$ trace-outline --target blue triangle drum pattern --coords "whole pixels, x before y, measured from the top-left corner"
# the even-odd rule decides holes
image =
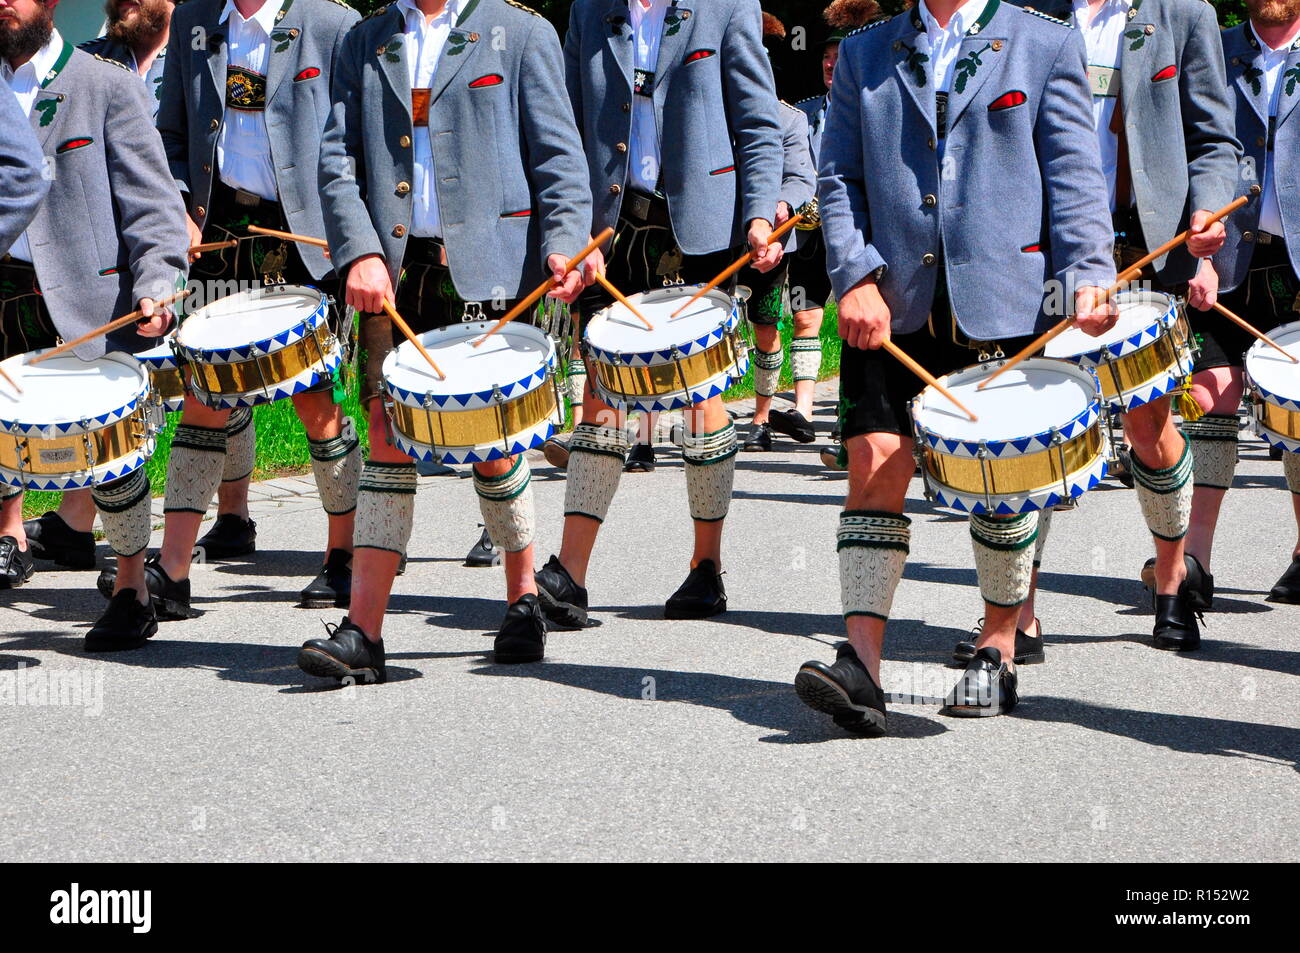
[[[652,412],[673,410],[692,405],[722,394],[735,383],[743,378],[748,368],[749,362],[747,357],[732,367],[731,371],[716,375],[701,383],[683,390],[677,390],[670,394],[653,397],[623,396],[609,391],[596,376],[591,379],[600,398],[614,408]]]
[[[733,309],[729,314],[727,320],[703,335],[676,346],[676,356],[672,348],[642,352],[614,352],[605,350],[591,344],[589,337],[586,344],[592,356],[597,360],[610,365],[640,367],[667,364],[674,360],[688,357],[716,346],[722,341],[723,337],[735,327],[739,319],[739,312]]]
[[[92,431],[119,421],[134,412],[139,405],[139,395],[125,405],[105,413],[87,419],[88,427],[83,427],[80,422],[66,421],[48,423],[13,421],[0,419],[0,431],[32,438],[53,439],[64,436]]]
[[[1003,459],[1040,452],[1050,449],[1053,444],[1053,436],[1050,431],[1027,436],[1003,440],[985,441],[983,448],[990,458]],[[978,459],[981,449],[979,442],[947,438],[923,429],[924,438],[928,446],[951,456]],[[1092,427],[1098,418],[1100,411],[1099,404],[1093,403],[1083,412],[1062,426],[1059,430],[1061,440],[1070,440]]]
[[[214,394],[205,391],[198,385],[194,384],[194,394],[206,406],[219,409],[235,409],[273,402],[290,397],[307,390],[332,376],[342,362],[342,355],[335,350],[327,357],[322,370],[313,369],[288,380],[269,386],[265,391],[260,390],[238,395]]]
[[[927,473],[925,479],[938,505],[967,514],[1010,516],[1037,510],[1044,510],[1077,498],[1098,485],[1106,477],[1107,463],[1103,454],[1088,467],[1068,476],[1064,482],[1029,493],[1012,496],[995,495],[990,502],[983,497],[955,490],[937,482]]]
[[[141,468],[153,453],[155,445],[151,439],[143,448],[132,451],[120,458],[94,470],[55,475],[49,474],[36,475],[30,473],[20,474],[8,468],[0,468],[0,481],[10,486],[39,491],[62,491],[88,488],[122,478]]]
[[[327,312],[323,303],[310,317],[291,328],[265,339],[231,348],[196,348],[178,344],[179,349],[189,361],[202,364],[218,364],[239,363],[271,355],[310,336],[324,320]]]

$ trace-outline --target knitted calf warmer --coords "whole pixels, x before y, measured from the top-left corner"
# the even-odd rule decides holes
[[[738,445],[734,423],[728,422],[721,430],[705,434],[685,434],[683,446],[688,498],[691,516],[695,520],[714,522],[725,519],[728,512],[734,483],[735,461]]]
[[[888,620],[896,588],[901,578],[910,546],[910,519],[904,515],[888,512],[861,510],[846,510],[841,513],[837,536],[837,547],[843,613],[845,617],[866,616]]]
[[[506,552],[519,552],[531,545],[534,537],[534,509],[529,466],[522,454],[516,460],[509,472],[500,476],[483,476],[475,470],[474,477],[475,490],[479,498],[480,510],[492,542]]]
[[[167,478],[164,512],[191,512],[204,515],[214,496],[223,472],[227,438],[225,430],[180,424],[175,431],[167,467]]]
[[[603,522],[618,485],[628,448],[627,433],[620,428],[602,427],[584,422],[575,427],[570,444],[570,454],[566,483],[564,515],[579,515]]]
[[[1149,529],[1155,537],[1169,541],[1181,540],[1189,528],[1192,496],[1192,484],[1193,458],[1190,442],[1186,438],[1182,455],[1173,466],[1165,469],[1149,469],[1134,453],[1130,460],[1140,505]]]
[[[1039,511],[1038,522],[1038,529],[1033,560],[1033,567],[1037,568],[1041,565],[1046,542],[1050,532],[1054,510],[1050,509]]]
[[[822,345],[819,337],[793,337],[790,348],[791,353],[792,375],[794,381],[807,380],[816,381],[819,376],[822,358]]]
[[[567,367],[566,386],[567,397],[572,405],[579,406],[583,403],[587,374],[584,361],[580,358],[569,359]]]
[[[1285,452],[1283,456],[1283,464],[1286,483],[1292,493],[1300,494],[1300,454]]]
[[[1231,487],[1238,460],[1238,421],[1236,415],[1208,414],[1195,421],[1184,420],[1182,430],[1189,442],[1194,460],[1193,486],[1226,490]]]
[[[412,530],[417,476],[415,463],[386,463],[368,460],[362,468],[358,485],[354,546],[378,549],[405,554]]]
[[[99,512],[107,540],[118,557],[132,557],[147,548],[151,531],[150,482],[143,467],[123,478],[95,487],[91,493]]]
[[[754,370],[754,384],[756,396],[771,397],[776,393],[783,361],[783,352],[779,350],[772,352],[766,352],[755,348],[753,362]]]
[[[352,512],[357,506],[359,480],[362,467],[357,436],[341,436],[322,441],[308,440],[314,476],[325,512],[330,515],[342,515]]]
[[[1038,533],[1038,512],[1030,512],[1006,518],[996,518],[972,514],[969,525],[982,597],[989,604],[1002,607],[1013,607],[1024,603],[1029,593]]]
[[[253,424],[253,413],[251,408],[239,408],[231,412],[225,428],[227,437],[226,450],[223,468],[222,482],[237,482],[250,476],[255,468],[256,456],[255,428]]]

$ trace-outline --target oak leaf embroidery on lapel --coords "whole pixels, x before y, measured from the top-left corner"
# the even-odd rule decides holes
[[[385,47],[381,51],[386,60],[390,62],[397,63],[401,63],[401,57],[399,51],[402,46],[402,41],[400,38],[392,41]]]
[[[281,53],[288,49],[290,45],[297,36],[297,31],[293,30],[287,31],[277,30],[271,33],[271,40],[277,44],[274,48],[274,52]]]
[[[53,120],[57,112],[59,102],[58,98],[48,98],[38,101],[33,107],[41,116],[39,122],[39,126],[43,128],[49,126]]]
[[[679,14],[674,7],[666,13],[664,21],[665,29],[664,36],[672,36],[678,33],[682,24],[688,16],[685,13]]]
[[[453,56],[461,54],[470,41],[469,36],[465,34],[452,33],[447,40],[447,44],[444,55]]]
[[[1254,95],[1260,95],[1262,91],[1262,87],[1260,82],[1263,72],[1260,68],[1253,66],[1249,66],[1243,72],[1243,77],[1250,87]]]
[[[1142,29],[1133,29],[1125,32],[1124,37],[1132,41],[1129,47],[1129,51],[1135,51],[1143,47],[1146,39],[1146,32]]]
[[[903,41],[899,41],[902,48],[908,50],[905,65],[913,74],[918,86],[922,87],[926,86],[926,71],[923,65],[929,61],[929,56],[917,50],[915,46],[910,45]]]
[[[957,61],[954,85],[957,92],[962,94],[969,79],[974,76],[979,67],[983,65],[980,58],[983,53],[991,48],[991,44],[986,43],[984,47],[977,51],[973,51],[967,56]]]
[[[1283,75],[1286,80],[1284,91],[1289,96],[1293,94],[1298,80],[1300,80],[1300,65],[1296,65],[1287,70]]]

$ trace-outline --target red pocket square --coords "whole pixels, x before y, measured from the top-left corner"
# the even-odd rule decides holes
[[[1172,64],[1162,69],[1152,77],[1152,82],[1157,82],[1174,78],[1177,74],[1178,70],[1176,65]]]
[[[994,111],[1006,109],[1021,105],[1025,103],[1027,99],[1026,95],[1023,91],[1015,90],[1011,90],[1003,94],[993,101],[988,107],[989,111]]]
[[[310,67],[303,70],[294,77],[294,81],[297,82],[315,78],[321,75],[321,69],[314,67]]]
[[[688,54],[684,61],[688,63],[714,56],[716,51],[712,49],[698,49]]]
[[[469,88],[481,88],[499,85],[503,83],[503,75],[493,73],[485,75],[473,80],[469,84]]]

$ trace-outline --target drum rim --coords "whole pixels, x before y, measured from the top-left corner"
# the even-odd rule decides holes
[[[1010,515],[1045,510],[1067,499],[1077,499],[1100,484],[1110,468],[1104,451],[1086,467],[1074,472],[1071,476],[1086,479],[1084,483],[1074,484],[1068,497],[1062,497],[1058,488],[1050,490],[1044,489],[1035,492],[997,497],[998,502],[991,512],[983,499],[934,481],[927,474],[925,483],[935,493],[935,500],[938,505],[964,513]],[[1005,504],[1008,499],[1023,500],[1017,508]],[[1034,499],[1043,496],[1041,503]]]
[[[617,304],[600,310],[587,324],[583,336],[584,345],[595,358],[609,364],[625,364],[646,366],[671,363],[671,353],[662,347],[646,351],[615,351],[591,342],[592,330],[598,330],[603,324],[596,319],[612,310]],[[740,311],[736,297],[716,289],[712,289],[704,296],[712,300],[717,299],[720,306],[725,308],[726,319],[712,327],[701,337],[695,337],[683,342],[673,342],[680,350],[684,347],[689,349],[682,352],[683,357],[716,344],[722,334],[734,330],[740,319]],[[627,296],[634,304],[647,294],[681,290],[693,293],[704,285],[702,284],[675,286],[659,289],[652,289]]]
[[[179,370],[179,364],[172,348],[175,340],[175,330],[162,338],[160,343],[142,351],[134,352],[135,359],[155,370]],[[152,352],[165,348],[168,349],[162,354],[153,356]]]
[[[1262,358],[1268,355],[1277,353],[1266,342],[1256,340],[1247,350],[1243,362],[1243,369],[1249,389],[1258,393],[1260,397],[1269,403],[1292,412],[1300,412],[1300,394],[1294,397],[1285,397],[1272,391],[1260,384],[1251,370],[1252,358]],[[1300,331],[1300,319],[1286,324],[1276,326],[1267,333],[1275,341],[1282,336],[1279,332]],[[1284,366],[1295,366],[1287,362]]]
[[[1080,432],[1093,426],[1102,411],[1102,401],[1099,382],[1094,369],[1065,359],[1040,357],[1036,356],[1023,360],[1018,367],[1037,367],[1050,364],[1052,370],[1066,370],[1069,376],[1077,375],[1092,382],[1093,392],[1084,409],[1055,430],[1065,439],[1070,439]],[[917,418],[918,401],[933,388],[928,385],[908,404],[914,428],[919,431],[929,448],[955,457],[978,458],[980,442],[944,436],[922,424]],[[1007,457],[1042,451],[1050,446],[1052,429],[1014,437],[983,441],[984,447],[1001,457],[1003,448],[1010,446],[1017,452]],[[951,377],[981,366],[994,370],[1007,362],[1003,360],[974,364],[956,370],[938,379],[945,386]],[[1024,448],[1013,447],[1020,442],[1027,444]]]
[[[241,291],[205,305],[182,320],[175,333],[177,347],[188,359],[201,363],[239,363],[277,352],[297,342],[319,327],[328,314],[329,298],[324,292],[312,285],[278,285]],[[243,296],[262,298],[301,292],[310,292],[317,296],[316,306],[311,313],[294,325],[266,338],[230,348],[203,348],[186,345],[180,338],[191,319],[200,315],[208,308],[229,299]]]
[[[508,402],[543,386],[555,370],[558,358],[554,340],[545,332],[531,324],[520,323],[504,329],[501,333],[508,333],[539,336],[546,347],[541,366],[521,379],[508,383],[468,392],[437,394],[431,391],[417,392],[391,382],[392,371],[402,353],[410,354],[413,348],[409,341],[403,341],[386,356],[381,367],[381,374],[386,389],[390,396],[408,406],[423,409],[426,395],[432,402],[431,412],[453,412],[480,408],[493,405],[493,388],[498,386]],[[416,334],[423,345],[429,336],[465,329],[471,332],[465,336],[471,338],[490,329],[495,322],[481,321],[454,324]],[[432,383],[439,383],[431,374],[426,377]],[[411,367],[419,367],[413,361]]]
[[[92,426],[87,430],[81,426],[82,417],[74,420],[51,420],[40,423],[26,423],[8,418],[0,412],[0,432],[11,436],[16,429],[24,436],[39,435],[39,431],[52,427],[57,428],[61,435],[98,430],[113,424],[134,412],[141,402],[148,399],[152,386],[150,375],[144,365],[128,352],[118,351],[109,351],[95,360],[108,359],[142,376],[143,385],[126,404],[104,413],[85,418]],[[39,355],[53,349],[45,348],[19,355],[23,358]]]
[[[1177,319],[1182,300],[1176,296],[1165,292],[1144,289],[1119,291],[1113,298],[1120,299],[1125,296],[1143,295],[1150,297],[1168,299],[1168,305],[1153,322],[1144,325],[1136,331],[1108,344],[1103,344],[1090,350],[1064,355],[1060,354],[1052,355],[1052,359],[1064,360],[1076,363],[1085,360],[1100,363],[1108,358],[1120,358],[1150,344],[1150,341],[1144,343],[1139,339],[1153,327],[1157,325],[1168,328],[1170,321]],[[1053,345],[1051,341],[1044,349],[1044,356],[1048,356],[1045,351]]]
[[[191,381],[190,388],[195,391],[200,390],[219,401],[217,405],[208,404],[196,395],[196,399],[207,408],[222,410],[233,410],[275,403],[305,391],[334,375],[343,364],[343,348],[339,347],[329,353],[320,367],[313,365],[293,376],[280,381],[270,388],[273,396],[269,396],[261,389],[235,394],[206,391]],[[312,375],[310,379],[299,379],[308,373]],[[245,399],[250,395],[256,395],[256,399]]]

